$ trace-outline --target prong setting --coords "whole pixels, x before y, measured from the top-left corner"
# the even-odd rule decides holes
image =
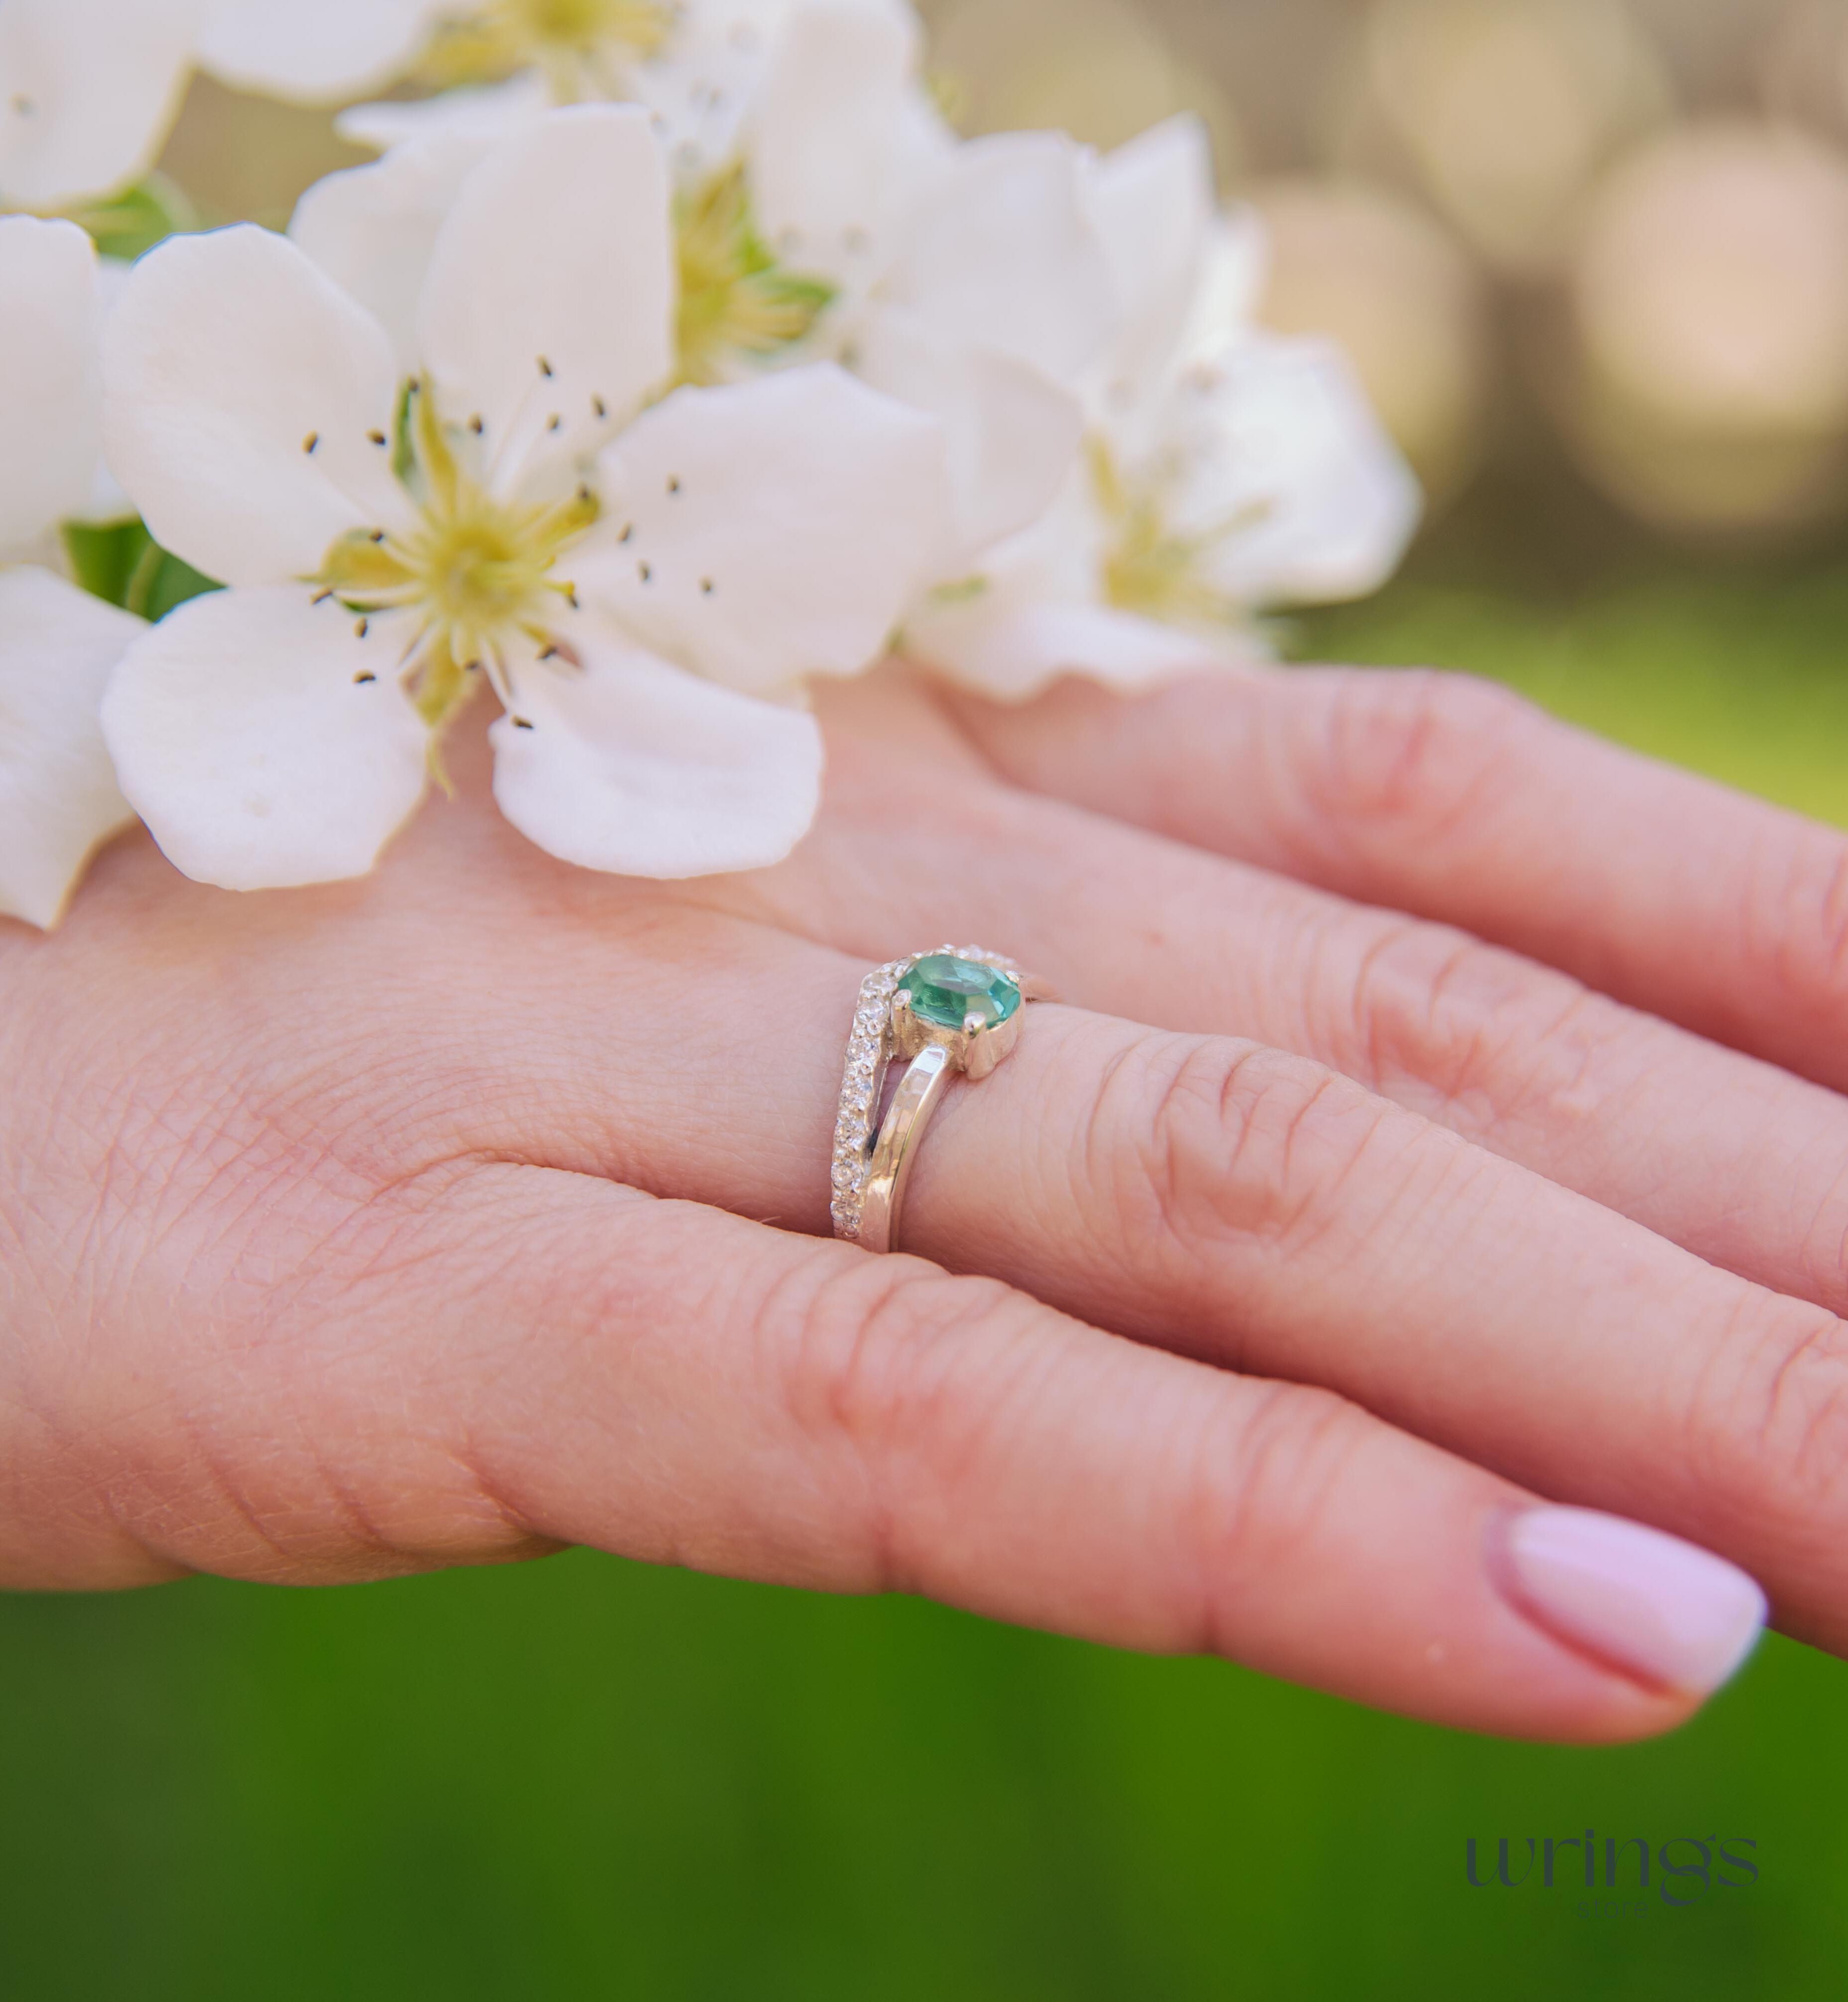
[[[890,963],[868,975],[862,987],[848,1052],[830,1177],[833,1219],[837,1236],[859,1242],[873,1158],[878,1142],[887,1072],[894,1059],[913,1064],[929,1050],[943,1050],[950,1070],[978,1082],[988,1077],[1018,1046],[1027,1003],[1038,994],[1013,961],[980,949],[943,947],[933,953]],[[933,1022],[918,1011],[919,996],[907,982],[913,971],[930,960],[961,960],[1002,975],[1005,984],[992,992],[987,1008],[961,1008],[953,1019]]]

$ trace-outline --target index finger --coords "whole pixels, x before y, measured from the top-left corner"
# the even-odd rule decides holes
[[[1194,678],[1131,703],[1073,682],[1030,709],[1007,710],[961,695],[947,698],[982,750],[1015,782],[1219,853],[1258,864],[1354,899],[1439,920],[1559,968],[1609,996],[1840,1090],[1848,1079],[1848,839],[1833,830],[1562,724],[1501,689],[1464,676],[1330,668]]]

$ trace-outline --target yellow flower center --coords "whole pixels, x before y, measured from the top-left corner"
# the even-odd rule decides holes
[[[599,518],[600,504],[587,487],[554,503],[516,503],[497,497],[467,469],[426,385],[413,380],[401,400],[393,468],[418,507],[415,525],[401,532],[354,530],[335,542],[314,582],[358,616],[363,636],[372,617],[387,612],[410,612],[418,623],[397,668],[423,717],[438,735],[461,709],[484,675],[511,710],[510,663],[556,649],[555,625],[561,605],[575,602],[573,584],[555,574],[559,560]]]
[[[724,381],[738,367],[763,364],[806,339],[838,295],[831,282],[786,270],[762,239],[756,225],[746,167],[740,161],[717,172],[678,198],[676,213],[679,294],[678,340],[682,381],[705,385]]]
[[[1113,607],[1167,624],[1242,624],[1250,610],[1216,587],[1202,571],[1205,560],[1225,543],[1260,521],[1266,511],[1261,501],[1243,507],[1224,521],[1186,533],[1173,526],[1159,481],[1133,480],[1126,476],[1108,445],[1094,436],[1086,446],[1094,496],[1110,530],[1103,569],[1105,596]]]
[[[546,70],[556,101],[566,103],[619,96],[625,67],[660,53],[673,30],[679,10],[673,0],[483,0],[436,29],[421,68],[433,89],[499,79],[535,65]]]

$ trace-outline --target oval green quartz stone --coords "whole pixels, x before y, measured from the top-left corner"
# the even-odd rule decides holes
[[[1017,981],[999,969],[955,956],[939,954],[920,958],[906,969],[899,985],[910,992],[912,1012],[920,1020],[936,1027],[961,1030],[971,1016],[978,1017],[983,1028],[991,1028],[1009,1020],[1023,1006],[1023,996]]]

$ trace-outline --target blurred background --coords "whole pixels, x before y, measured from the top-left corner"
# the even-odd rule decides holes
[[[1848,1958],[1848,1667],[1777,1640],[1695,1727],[1661,1746],[1593,1753],[1489,1743],[1393,1721],[1210,1663],[1138,1661],[901,1602],[836,1603],[639,1569],[581,1553],[535,1567],[311,1596],[201,1582],[120,1599],[0,1600],[0,1997],[401,2002],[633,1997],[643,2002],[1180,2002],[1287,1997],[1835,1998]],[[942,90],[968,130],[1057,123],[1107,145],[1181,107],[1209,121],[1227,189],[1262,206],[1276,244],[1265,318],[1343,339],[1432,494],[1431,520],[1403,575],[1379,598],[1291,626],[1296,653],[1491,674],[1595,729],[1848,824],[1848,0],[940,0],[930,14]],[[1464,1844],[1582,1833],[1756,1841],[1759,1882],[1668,1903],[1469,1885]],[[309,178],[350,159],[323,119],[199,84],[166,162],[208,218],[281,221]]]

